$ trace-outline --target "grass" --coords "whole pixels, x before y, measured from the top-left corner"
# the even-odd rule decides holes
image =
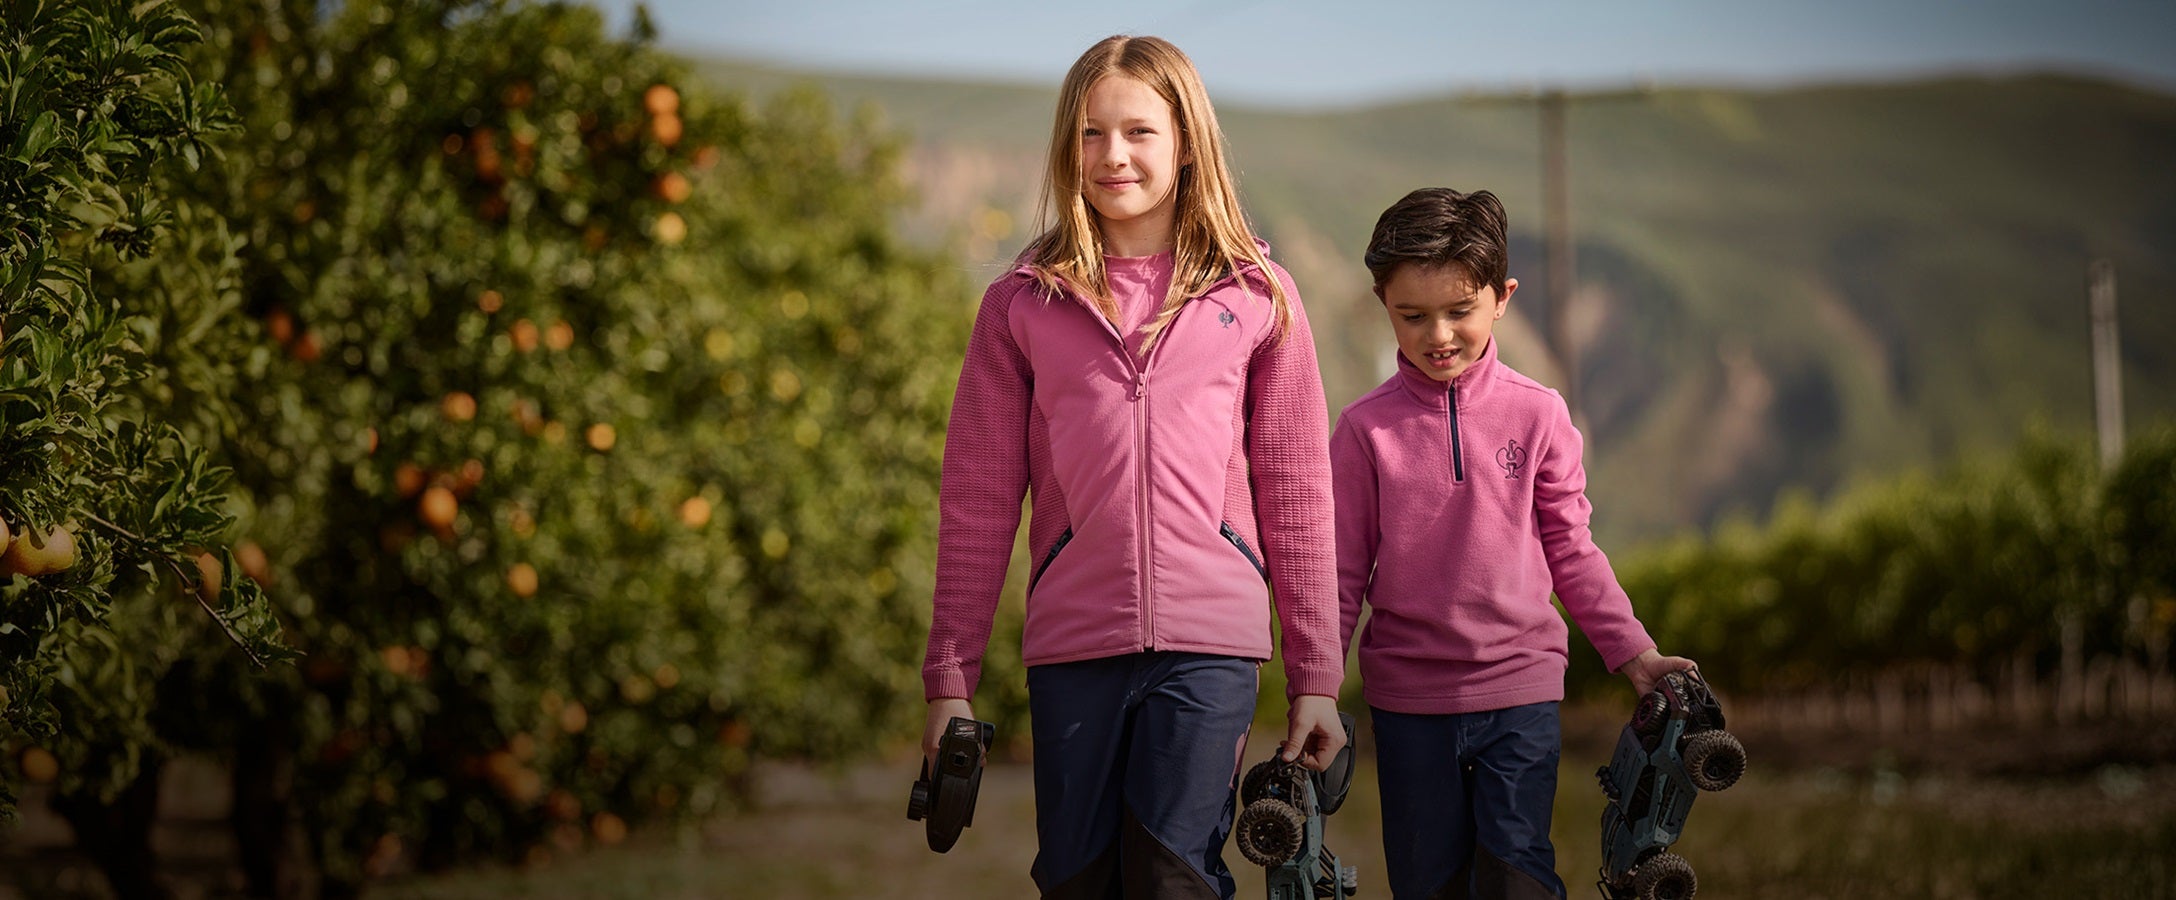
[[[1764,771],[1755,745],[1752,770],[1736,788],[1700,799],[1675,850],[1694,864],[1705,898],[1971,900],[2176,897],[2176,767],[2106,768],[2082,775],[2024,780],[1934,774],[1910,777],[1888,769]],[[924,848],[920,827],[902,817],[907,767],[859,771],[839,781],[783,771],[770,808],[684,835],[646,835],[629,844],[521,870],[496,868],[388,882],[376,896],[421,900],[604,898],[945,898],[951,900],[1029,896],[1033,845],[1032,801],[1026,765],[992,767],[974,825],[948,855]],[[1595,896],[1601,795],[1591,775],[1603,760],[1599,748],[1573,748],[1562,765],[1554,840],[1572,897]],[[1363,756],[1351,800],[1329,824],[1329,847],[1360,870],[1362,897],[1384,897],[1379,808],[1371,762]],[[1262,873],[1228,848],[1243,898],[1264,896]],[[1269,745],[1258,732],[1255,749]]]
[[[2046,750],[2046,757],[2086,761],[2019,769],[2011,758],[2032,735],[1971,732],[1915,740],[1953,746],[1887,750],[1857,740],[1803,739],[1790,746],[1769,735],[1741,733],[1750,748],[1751,770],[1736,787],[1698,800],[1676,851],[1690,860],[1700,878],[1700,897],[1775,900],[2017,900],[2176,897],[2176,763],[2116,764]],[[442,873],[400,875],[375,884],[369,897],[401,900],[633,900],[765,897],[795,900],[971,900],[1030,896],[1034,837],[1030,769],[1025,763],[993,764],[986,777],[975,823],[947,855],[928,851],[920,825],[903,817],[913,763],[895,751],[893,758],[832,773],[774,764],[758,780],[757,810],[682,831],[639,831],[623,845],[575,850],[523,868],[491,864]],[[1553,839],[1571,897],[1596,897],[1601,795],[1592,778],[1613,735],[1607,718],[1569,711]],[[0,900],[110,897],[81,855],[66,848],[66,834],[31,829],[0,833]],[[232,896],[239,883],[220,824],[200,813],[162,824],[161,851],[180,900]],[[1349,803],[1329,824],[1329,847],[1360,873],[1362,898],[1387,898],[1373,761],[1363,753]],[[1265,896],[1262,872],[1227,847],[1243,899]],[[1261,759],[1277,737],[1258,726],[1247,762]],[[2003,771],[2061,772],[2053,775],[1995,775]]]

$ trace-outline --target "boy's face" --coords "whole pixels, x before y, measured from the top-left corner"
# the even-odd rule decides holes
[[[1477,361],[1491,341],[1494,323],[1506,313],[1508,301],[1518,285],[1516,279],[1507,279],[1500,295],[1493,285],[1476,285],[1462,265],[1426,266],[1407,264],[1395,268],[1387,281],[1375,289],[1388,314],[1402,355],[1430,377],[1443,382],[1456,378]]]

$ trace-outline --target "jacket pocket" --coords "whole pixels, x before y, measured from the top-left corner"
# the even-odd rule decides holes
[[[1028,588],[1028,592],[1032,593],[1036,585],[1054,562],[1061,550],[1069,543],[1073,536],[1073,531],[1068,527],[1057,539],[1053,544],[1043,560],[1033,573]]]
[[[1244,556],[1266,583],[1269,581],[1269,574],[1261,561],[1238,532],[1227,523],[1220,523],[1220,534],[1244,555]]]

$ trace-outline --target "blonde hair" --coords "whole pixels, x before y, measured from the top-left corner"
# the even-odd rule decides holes
[[[1279,335],[1289,326],[1292,310],[1285,290],[1272,271],[1245,218],[1225,156],[1223,136],[1206,91],[1191,60],[1173,44],[1157,37],[1117,35],[1098,41],[1075,62],[1060,88],[1037,222],[1040,232],[1022,254],[1041,283],[1054,291],[1069,286],[1086,296],[1114,324],[1119,315],[1106,278],[1104,241],[1082,183],[1082,149],[1086,99],[1091,89],[1105,77],[1126,76],[1146,84],[1171,106],[1182,158],[1191,158],[1177,176],[1172,280],[1161,308],[1145,328],[1144,353],[1155,344],[1189,297],[1200,295],[1218,280],[1239,270],[1242,261],[1255,265],[1265,283]]]

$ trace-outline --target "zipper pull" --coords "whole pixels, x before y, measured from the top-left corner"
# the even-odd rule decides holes
[[[1138,400],[1144,398],[1147,375],[1145,371],[1137,375],[1134,392],[1133,393],[1133,399]]]

